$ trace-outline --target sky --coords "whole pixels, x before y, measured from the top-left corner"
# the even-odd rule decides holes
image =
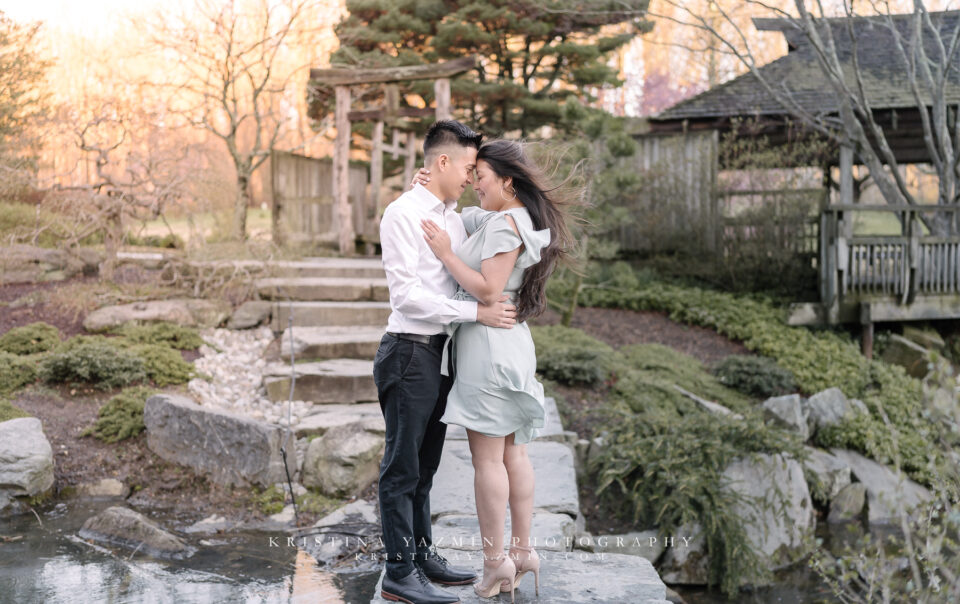
[[[0,10],[16,21],[42,21],[53,27],[89,34],[104,33],[115,25],[117,17],[123,14],[140,13],[160,4],[162,0],[0,0]]]

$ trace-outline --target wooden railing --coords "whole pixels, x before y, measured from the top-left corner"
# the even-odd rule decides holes
[[[924,233],[919,218],[921,214],[946,213],[951,215],[960,210],[957,206],[909,205],[902,206],[853,204],[828,206],[821,211],[820,272],[821,298],[826,307],[851,296],[858,299],[868,296],[897,296],[901,304],[909,304],[918,295],[947,295],[960,293],[960,233],[936,236]],[[884,212],[896,215],[901,224],[901,235],[853,235],[850,220],[854,212]]]

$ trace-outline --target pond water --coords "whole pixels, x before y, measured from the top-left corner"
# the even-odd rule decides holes
[[[0,535],[21,535],[22,539],[0,544],[0,604],[172,603],[283,603],[291,602],[367,604],[373,597],[380,570],[374,561],[354,571],[333,573],[320,569],[310,555],[297,548],[284,546],[282,532],[235,532],[211,536],[190,536],[187,540],[198,549],[192,557],[177,561],[164,561],[92,545],[75,536],[86,519],[112,504],[108,502],[72,501],[58,504],[41,512],[42,527],[32,513],[0,521]],[[787,604],[837,601],[816,575],[803,563],[777,575],[775,585],[741,593],[736,602],[765,604],[776,602]],[[854,537],[848,529],[820,524],[816,532],[830,551],[836,551]],[[689,604],[725,604],[730,603],[717,591],[676,587]],[[184,528],[176,518],[150,513],[162,526]]]
[[[318,568],[312,557],[295,547],[271,546],[270,537],[282,544],[282,533],[240,532],[187,539],[199,549],[191,558],[177,561],[162,561],[117,550],[113,551],[79,540],[76,535],[85,520],[111,503],[61,503],[41,514],[42,527],[32,513],[0,521],[0,535],[22,535],[19,541],[0,543],[0,603],[32,604],[141,603],[245,603],[328,602],[369,603],[380,573],[376,565],[348,573],[329,573]],[[158,517],[159,524],[170,527],[178,525]]]

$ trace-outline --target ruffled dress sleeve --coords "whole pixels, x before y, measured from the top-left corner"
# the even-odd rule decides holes
[[[514,209],[497,214],[496,223],[492,222],[486,230],[498,233],[490,247],[494,249],[506,248],[499,251],[507,251],[517,248],[522,242],[524,249],[517,261],[515,267],[525,269],[540,262],[542,251],[551,243],[551,233],[550,229],[535,230],[526,209]],[[506,218],[508,214],[514,219],[519,235],[515,232]]]

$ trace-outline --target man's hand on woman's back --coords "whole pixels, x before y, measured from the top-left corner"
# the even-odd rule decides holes
[[[512,328],[516,323],[516,306],[508,302],[510,296],[502,295],[499,301],[491,305],[477,304],[477,322],[490,327],[501,328]]]

